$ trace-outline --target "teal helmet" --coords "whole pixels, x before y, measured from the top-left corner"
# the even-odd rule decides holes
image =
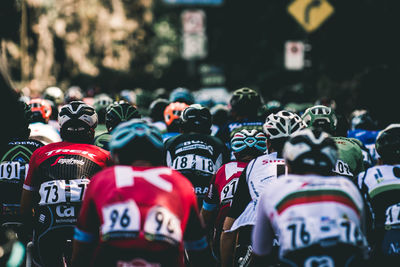
[[[121,123],[113,130],[109,146],[112,158],[117,159],[119,164],[129,165],[131,163],[136,160],[144,160],[149,161],[156,165],[161,163],[163,159],[162,153],[164,145],[162,136],[158,129],[142,119],[132,119],[128,121]]]

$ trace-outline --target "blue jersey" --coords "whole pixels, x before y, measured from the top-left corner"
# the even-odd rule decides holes
[[[357,129],[353,130],[349,130],[348,133],[348,137],[355,138],[361,141],[363,144],[368,150],[370,155],[375,162],[379,157],[376,151],[375,146],[376,139],[379,133],[379,131],[373,131],[360,129]]]

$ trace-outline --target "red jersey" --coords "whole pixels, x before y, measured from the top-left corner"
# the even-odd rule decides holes
[[[109,152],[90,144],[82,144],[66,142],[58,142],[46,145],[35,150],[32,155],[29,164],[29,170],[23,186],[24,190],[34,191],[35,222],[40,226],[41,231],[45,231],[50,228],[75,224],[85,190],[90,178],[97,172],[111,164],[110,156]]]
[[[126,264],[142,260],[156,264],[171,266],[184,266],[183,240],[186,248],[187,243],[193,246],[205,241],[203,227],[201,223],[197,206],[197,201],[191,182],[178,172],[166,167],[146,167],[114,166],[100,172],[92,178],[85,195],[74,238],[82,242],[97,242],[97,251],[93,258],[92,264],[97,265],[114,257],[112,264]]]
[[[226,216],[231,206],[231,203],[238,184],[239,178],[241,174],[249,162],[242,162],[234,161],[226,164],[222,166],[216,173],[211,182],[209,186],[208,194],[203,203],[203,209],[211,211],[216,210],[218,211],[218,215],[215,224],[215,229],[222,229],[223,224]]]

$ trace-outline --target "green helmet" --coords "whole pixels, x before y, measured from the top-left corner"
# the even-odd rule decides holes
[[[136,107],[128,103],[128,102],[124,100],[120,100],[115,102],[108,106],[105,117],[106,121],[105,122],[108,132],[111,132],[116,126],[122,122],[127,121],[134,118],[141,118],[141,114],[139,112],[136,108]]]
[[[113,99],[108,95],[104,93],[103,93],[94,97],[93,106],[95,110],[98,115],[99,120],[99,124],[104,124],[105,122],[105,116],[106,110],[109,105],[113,103]]]
[[[322,105],[316,105],[305,110],[305,111],[302,116],[302,118],[307,127],[321,128],[323,130],[331,134],[333,134],[336,130],[337,125],[338,121],[335,113],[333,109],[329,107]]]

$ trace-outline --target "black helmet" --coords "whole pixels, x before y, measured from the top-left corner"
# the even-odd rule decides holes
[[[161,134],[156,127],[152,126],[142,119],[133,119],[119,124],[112,133],[112,136],[109,144],[111,156],[118,161],[118,164],[129,165],[136,160],[144,160],[152,162],[155,165],[161,164],[163,160],[162,152],[163,150],[163,139]]]
[[[127,121],[134,118],[141,118],[141,115],[135,106],[131,105],[131,104],[124,100],[120,100],[115,102],[108,106],[105,117],[105,122],[108,132],[111,132],[116,126],[122,122]]]
[[[212,116],[212,123],[215,125],[220,126],[224,125],[227,121],[229,117],[229,110],[226,104],[217,104],[211,108],[210,111],[210,112]]]
[[[151,102],[149,109],[150,110],[150,114],[149,115],[153,122],[161,121],[164,122],[164,112],[165,108],[170,104],[169,100],[161,98],[158,98]]]
[[[97,113],[95,112],[94,108],[88,105],[82,101],[73,101],[61,107],[58,118],[60,129],[61,138],[72,142],[85,143],[91,142],[93,141],[95,129],[97,125],[98,121]]]
[[[261,97],[258,92],[252,89],[248,88],[244,88],[238,89],[234,91],[230,101],[231,110],[238,114],[239,115],[250,115],[248,116],[256,115],[260,106],[262,105],[262,101]]]
[[[370,112],[364,109],[359,109],[361,110],[355,110],[351,113],[350,118],[350,124],[351,130],[359,129],[368,130],[376,130],[378,126],[378,124],[376,120],[372,118]]]
[[[294,173],[300,173],[298,174],[309,172],[318,173],[322,175],[328,175],[332,174],[332,169],[336,163],[338,155],[338,149],[335,142],[328,133],[324,132],[319,129],[310,128],[306,128],[294,133],[285,144],[283,150],[283,157],[285,158],[286,162],[291,168]]]
[[[185,132],[193,132],[209,134],[212,122],[211,114],[208,108],[202,106],[198,104],[193,104],[188,107],[184,109],[180,117],[182,130]]]
[[[400,124],[391,124],[380,132],[377,137],[375,146],[378,153],[385,163],[389,164],[393,164],[400,163]]]

